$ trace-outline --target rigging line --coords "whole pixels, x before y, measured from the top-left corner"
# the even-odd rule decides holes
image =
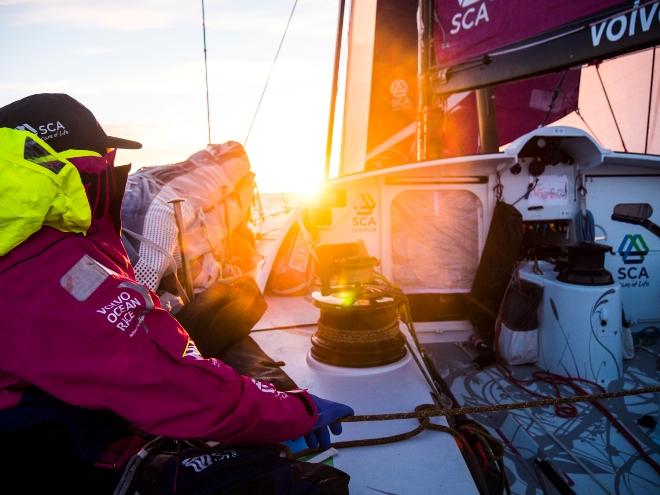
[[[646,127],[645,144],[644,153],[646,154],[648,151],[648,145],[650,125],[650,121],[652,105],[653,88],[655,63],[656,47],[653,47],[651,74],[650,79],[649,96],[648,101],[647,120]]]
[[[206,101],[207,116],[208,138],[208,144],[211,145],[211,132],[210,109],[209,93],[208,74],[207,47],[206,38],[205,11],[204,0],[201,0],[202,12],[203,41],[204,62],[205,72]]]
[[[259,217],[258,217],[260,225],[264,223],[266,216],[264,210],[263,205],[259,191],[257,182],[255,180],[253,187],[254,196],[253,197],[253,202],[256,206]]]
[[[553,110],[555,103],[560,92],[561,92],[564,81],[569,69],[566,69],[563,73],[558,84],[555,88],[552,98],[540,127],[544,127],[546,124],[549,117]]]
[[[596,134],[590,126],[582,115],[579,108],[580,107],[576,108],[575,112],[585,125],[589,131],[593,136],[597,138]]]
[[[599,69],[599,65],[595,65],[595,68],[609,108],[615,124],[618,133],[624,150],[626,152],[628,152],[626,145],[624,140],[616,117],[603,81]]]
[[[243,145],[245,147],[248,141],[255,121],[264,97],[267,90],[274,67],[277,61],[287,33],[293,16],[298,2],[298,0],[294,0],[294,2],[290,14],[273,60],[256,108],[245,139]]]
[[[434,400],[439,405],[441,400],[442,395],[438,389],[427,371],[422,364],[419,359],[408,339],[405,339],[405,346],[408,350],[413,358],[418,369],[427,383],[429,387],[432,396]]]

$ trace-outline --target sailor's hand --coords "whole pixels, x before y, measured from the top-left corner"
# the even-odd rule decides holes
[[[330,448],[330,432],[338,436],[342,431],[341,418],[348,416],[354,415],[354,411],[350,406],[340,403],[320,398],[309,393],[315,404],[318,412],[318,419],[312,430],[305,436],[305,441],[310,448],[315,448],[319,447],[324,450]]]

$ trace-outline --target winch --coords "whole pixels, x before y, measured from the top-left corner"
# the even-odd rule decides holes
[[[312,294],[313,302],[320,310],[320,315],[317,332],[313,335],[311,353],[314,358],[323,363],[344,367],[369,367],[385,365],[399,360],[406,355],[405,339],[399,328],[399,312],[405,296],[388,282],[383,276],[374,270],[378,263],[377,258],[366,256],[351,256],[338,261],[338,270],[329,284],[330,291],[326,290],[327,296],[318,291]]]

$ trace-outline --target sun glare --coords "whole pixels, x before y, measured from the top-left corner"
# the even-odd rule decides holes
[[[248,155],[252,168],[252,172],[256,174],[255,179],[261,191],[268,192],[289,192],[294,193],[306,198],[313,197],[320,192],[322,184],[322,171],[313,169],[306,163],[298,164],[294,162],[289,162],[284,166],[275,164],[266,159],[261,158],[248,151]]]
[[[313,180],[306,184],[304,188],[300,191],[306,201],[307,200],[315,199],[319,197],[321,193],[323,185],[323,181],[320,179],[315,181]]]
[[[246,150],[260,190],[270,192],[290,192],[299,194],[306,198],[315,196],[320,190],[323,180],[323,161],[324,149],[322,140],[318,140],[318,135],[322,134],[323,128],[320,120],[309,124],[306,130],[298,132],[295,144],[288,146],[281,144],[287,139],[277,132],[267,136],[262,136],[257,146],[249,142]]]

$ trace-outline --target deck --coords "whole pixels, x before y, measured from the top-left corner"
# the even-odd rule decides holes
[[[318,311],[306,298],[269,297],[269,309],[253,331],[252,337],[270,357],[286,362],[282,369],[301,387],[307,388],[314,394],[351,405],[357,414],[411,412],[419,404],[432,402],[427,385],[410,355],[390,365],[367,369],[339,368],[318,363],[310,358],[309,351]],[[409,495],[429,495],[443,493],[457,495],[478,493],[469,471],[453,438],[448,434],[427,430],[406,441],[377,446],[342,449],[333,457],[333,465],[351,475],[350,493],[357,495],[386,494]],[[344,431],[336,440],[352,440],[378,437],[406,432],[418,426],[417,420],[397,420],[392,421],[344,424]],[[446,426],[445,419],[437,418],[433,421]],[[281,329],[291,325],[303,326]]]
[[[552,408],[477,415],[473,417],[504,443],[507,474],[514,494],[554,493],[543,488],[547,481],[539,474],[535,459],[541,459],[549,463],[575,493],[642,494],[660,493],[660,478],[615,428],[611,421],[590,404],[578,404],[575,418],[559,418]],[[321,364],[311,359],[309,352],[318,314],[309,297],[278,297],[268,296],[269,308],[251,335],[268,355],[286,363],[282,368],[297,384],[321,396],[347,403],[354,407],[356,414],[370,414],[412,411],[418,404],[431,402],[427,386],[409,355],[393,365],[362,370],[338,368]],[[448,434],[426,431],[412,439],[385,446],[343,449],[333,457],[334,465],[351,474],[351,494],[397,494],[478,493],[455,442]],[[479,405],[530,400],[534,397],[508,381],[495,366],[480,370],[471,363],[477,351],[467,344],[465,324],[422,324],[418,330],[424,346],[460,405]],[[637,420],[645,414],[660,421],[658,396],[645,395],[609,400],[604,405],[633,435],[643,448],[656,462],[660,462],[660,431],[638,425]],[[658,384],[657,365],[660,343],[651,341],[638,350],[634,359],[626,361],[622,386],[629,389]],[[411,429],[417,424],[413,419],[392,422],[344,424],[344,433],[335,440],[360,439],[400,433]],[[513,372],[517,378],[529,378],[536,366],[518,366]],[[529,384],[531,389],[544,394],[552,394],[545,384]],[[433,419],[443,425],[444,419]]]

